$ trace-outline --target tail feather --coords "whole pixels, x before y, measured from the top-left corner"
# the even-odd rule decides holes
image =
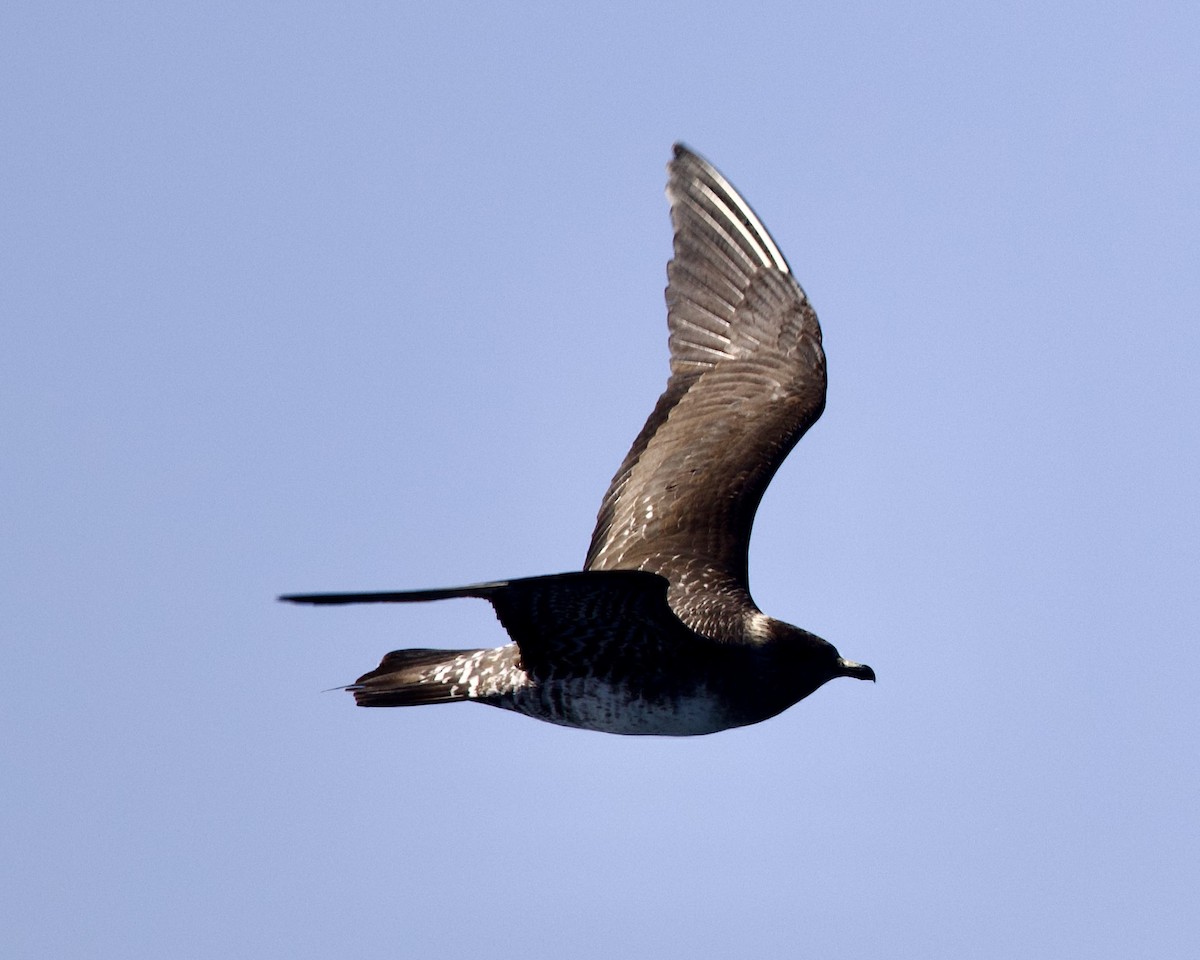
[[[416,649],[394,651],[386,655],[378,667],[344,689],[352,693],[360,707],[390,707],[470,700],[499,704],[504,698],[528,689],[550,664],[578,653],[582,635],[570,625],[619,619],[659,624],[672,631],[680,626],[666,604],[666,580],[653,573],[623,570],[578,572],[427,590],[282,595],[281,601],[320,605],[423,602],[468,597],[488,600],[515,643],[493,649],[458,650]]]
[[[500,590],[510,585],[511,581],[499,581],[459,587],[408,591],[357,592],[313,594],[296,594],[279,596],[280,601],[316,605],[328,605],[370,603],[394,603],[423,602],[466,597],[490,599]]]
[[[378,667],[360,677],[346,689],[354,695],[357,705],[368,707],[382,707],[420,705],[468,699],[467,687],[457,683],[458,672],[453,669],[457,660],[483,651],[432,649],[395,650],[385,655]]]
[[[357,705],[365,707],[412,706],[484,698],[506,692],[527,681],[519,665],[519,656],[515,644],[496,649],[450,650],[421,648],[393,651],[387,654],[376,669],[364,675],[346,689],[354,695]]]

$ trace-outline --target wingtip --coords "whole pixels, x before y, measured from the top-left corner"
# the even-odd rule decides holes
[[[712,166],[702,155],[686,143],[682,141],[677,141],[673,144],[672,151],[672,163],[679,163],[694,162],[706,167]]]

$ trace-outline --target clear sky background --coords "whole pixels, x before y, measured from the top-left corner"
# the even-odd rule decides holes
[[[652,957],[1188,958],[1200,955],[1200,746],[1198,734],[1200,159],[1200,12],[1187,2],[869,3],[17,3],[0,12],[3,144],[0,174],[0,635],[3,639],[0,952],[5,958]],[[365,712],[336,691],[394,647],[495,645],[505,638],[485,603],[307,610],[274,603],[279,592],[430,587],[579,568],[602,493],[666,380],[665,263],[671,251],[663,169],[676,138],[711,158],[760,212],[819,311],[829,359],[829,409],[775,479],[758,518],[750,565],[757,603],[875,667],[878,685],[838,681],[767,724],[693,740],[632,739],[568,730],[473,705]]]

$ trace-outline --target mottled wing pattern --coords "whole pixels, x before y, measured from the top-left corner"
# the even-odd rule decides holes
[[[705,604],[731,610],[736,603],[748,602],[747,553],[754,514],[768,483],[787,454],[824,409],[826,386],[825,360],[817,316],[762,223],[724,177],[700,157],[678,144],[669,171],[668,195],[674,227],[674,256],[668,267],[667,299],[672,371],[667,387],[613,480],[601,506],[584,569],[593,570],[639,569],[659,573],[671,581],[670,604],[689,627],[709,633],[722,632],[719,612],[701,609]]]

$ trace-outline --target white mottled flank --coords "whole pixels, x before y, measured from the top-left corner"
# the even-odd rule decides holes
[[[759,611],[755,610],[748,613],[746,619],[746,632],[757,641],[765,642],[771,638],[770,628],[771,618]]]
[[[478,651],[458,657],[433,669],[420,683],[452,684],[449,694],[454,697],[463,696],[473,699],[497,696],[514,687],[528,683],[528,678],[524,671],[504,664],[511,650],[511,646]]]
[[[682,696],[647,696],[624,685],[610,683],[595,677],[572,677],[535,683],[514,659],[514,645],[465,653],[430,669],[417,683],[450,685],[450,697],[468,699],[560,725],[601,731],[615,734],[685,736],[712,733],[745,722],[734,717],[716,694],[703,687]]]

